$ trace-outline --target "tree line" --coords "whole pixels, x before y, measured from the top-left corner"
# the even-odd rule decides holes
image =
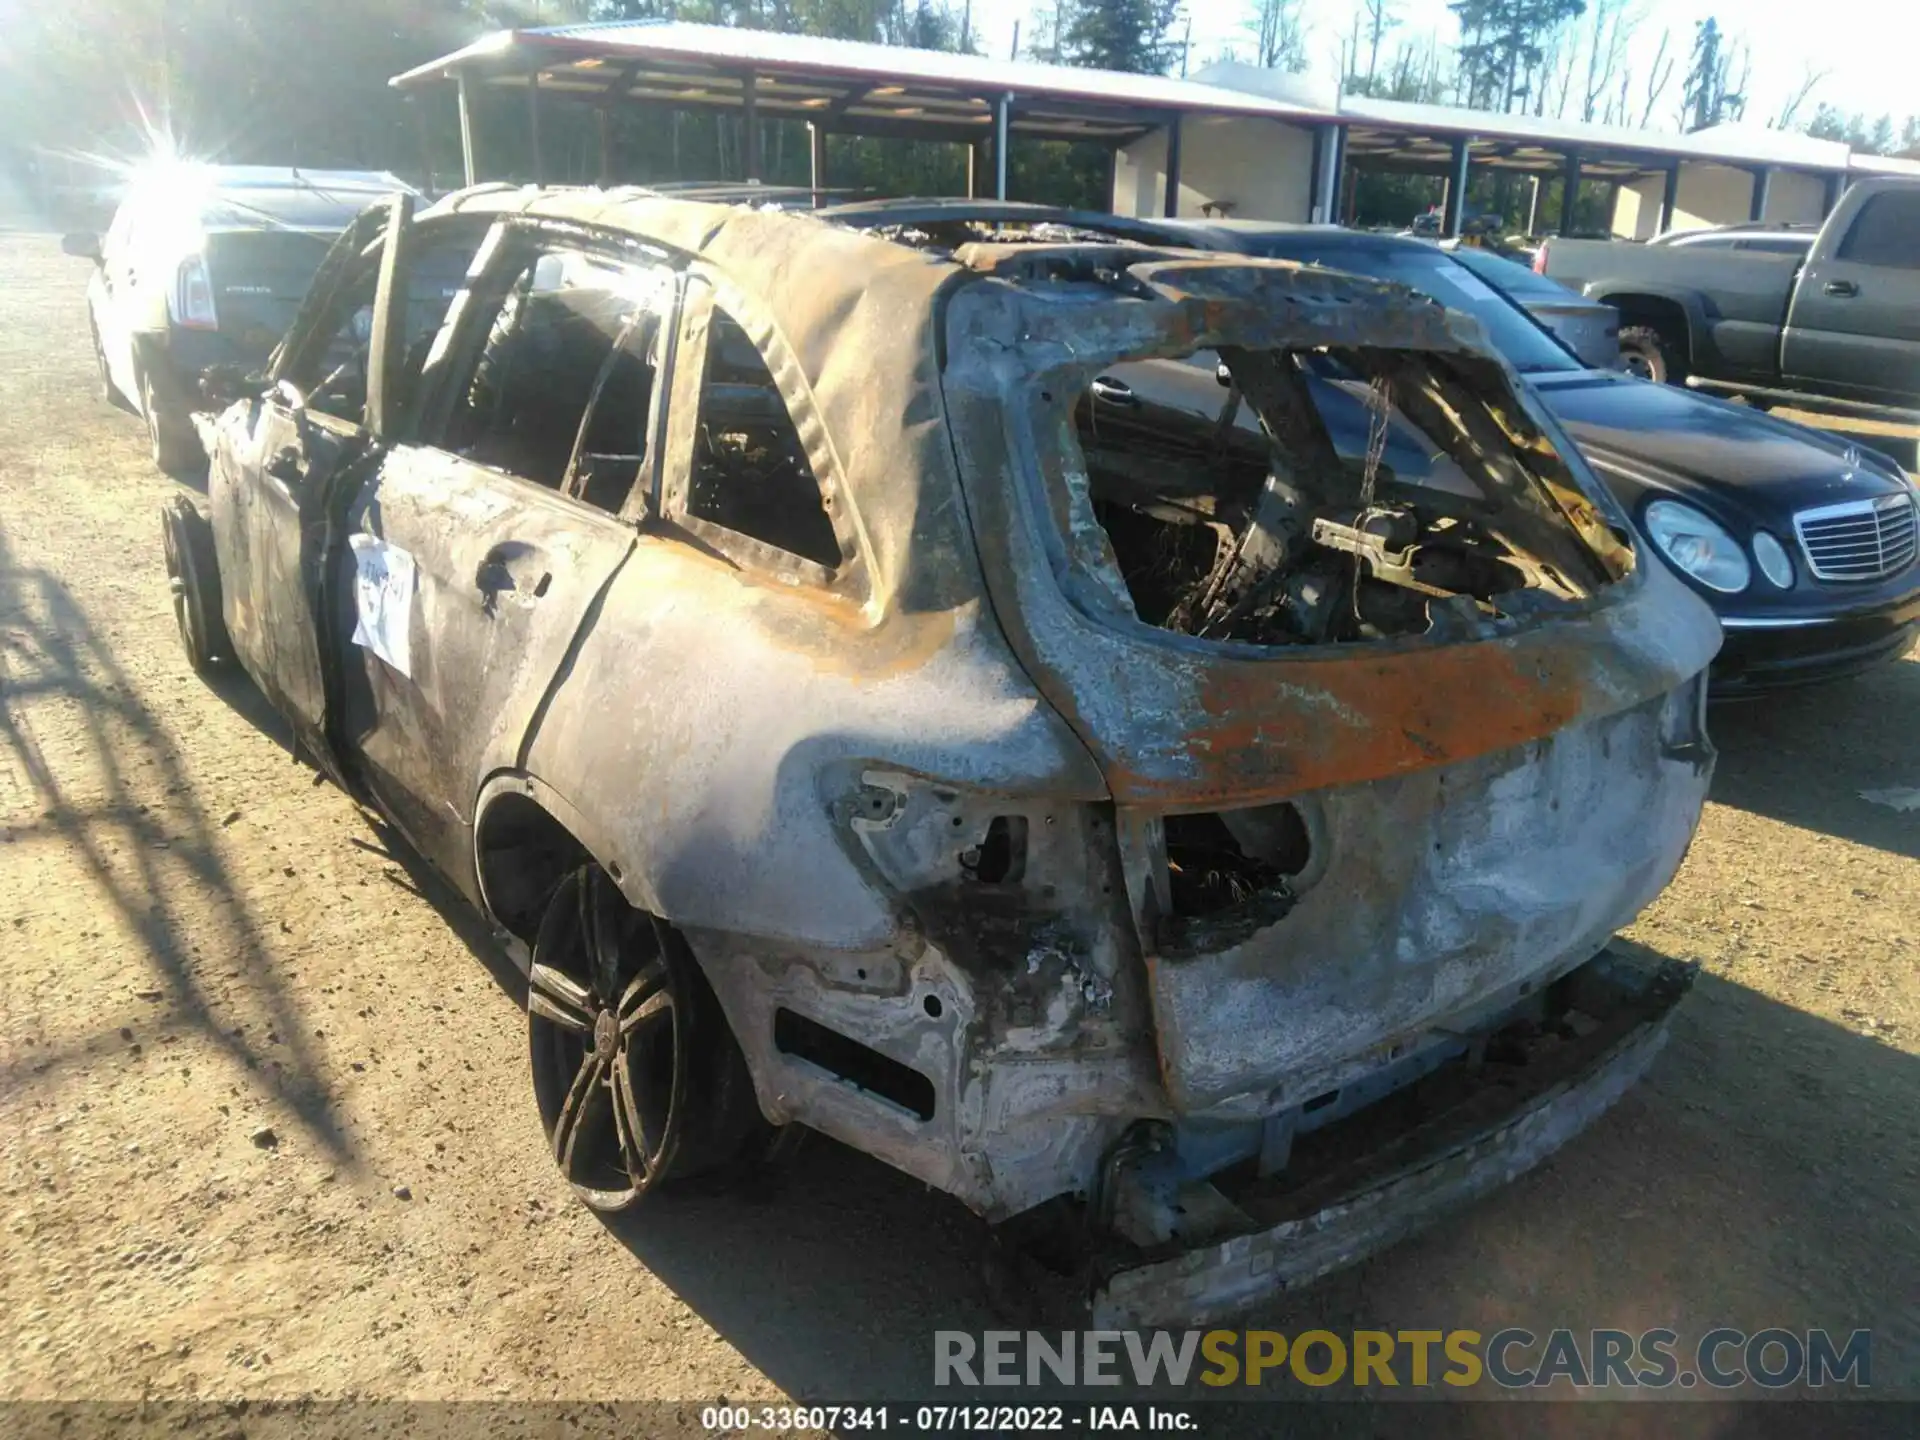
[[[230,161],[395,169],[447,182],[458,170],[458,141],[445,95],[410,102],[386,86],[388,77],[502,27],[590,20],[669,18],[951,51],[984,51],[970,0],[326,0],[0,0],[0,140],[11,170],[84,169],[90,157],[127,158],[162,131],[190,152]],[[1632,64],[1629,41],[1642,18],[1641,0],[1451,0],[1458,41],[1406,33],[1400,0],[1354,0],[1349,30],[1336,38],[1343,86],[1351,93],[1629,126],[1692,129],[1749,117],[1749,47],[1712,17],[1679,41],[1668,31],[1646,65]],[[1237,37],[1207,56],[1196,56],[1191,8],[1177,0],[1039,0],[1024,19],[1010,52],[1024,58],[1145,73],[1181,73],[1223,56],[1289,72],[1313,69],[1306,0],[1239,0]],[[619,138],[626,179],[736,174],[740,138],[733,118],[689,113],[662,124],[657,117],[622,117]],[[961,187],[964,161],[954,145],[884,145],[835,136],[829,158],[840,184],[947,193]],[[1804,113],[1823,76],[1812,72],[1765,122],[1884,153],[1920,143],[1920,120],[1846,113],[1823,103]],[[1095,147],[1020,145],[1011,159],[1014,193],[1057,200],[1103,202],[1106,156]],[[769,180],[805,180],[807,148],[795,122],[768,121]],[[556,116],[552,129],[565,178],[591,178],[589,126]],[[496,161],[526,169],[520,115],[480,115]]]
[[[1776,110],[1755,112],[1752,104],[1750,44],[1711,15],[1680,36],[1666,28],[1644,64],[1635,65],[1629,44],[1645,20],[1644,0],[1455,0],[1448,6],[1459,24],[1460,43],[1449,47],[1435,35],[1401,36],[1401,0],[1356,0],[1349,33],[1340,40],[1342,71],[1348,92],[1406,101],[1455,105],[1625,127],[1695,131],[1719,124],[1747,120],[1847,143],[1855,150],[1887,154],[1920,146],[1920,117],[1847,113],[1823,102],[1809,116],[1805,106],[1828,73],[1809,69]],[[1298,10],[1303,0],[1265,0],[1265,4]]]

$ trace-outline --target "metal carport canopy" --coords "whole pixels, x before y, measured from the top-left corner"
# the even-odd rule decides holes
[[[993,140],[998,127],[1025,137],[1122,145],[1157,127],[1176,128],[1183,113],[1325,123],[1335,117],[1318,107],[1171,78],[720,26],[661,21],[596,23],[501,31],[395,77],[389,83],[405,92],[452,79],[465,95],[473,85],[598,104],[653,103],[674,108],[708,109],[811,122],[819,132],[974,143]]]

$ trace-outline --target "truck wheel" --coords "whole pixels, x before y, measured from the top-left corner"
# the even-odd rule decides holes
[[[211,524],[186,497],[177,495],[162,505],[163,549],[178,632],[191,667],[203,675],[223,667],[231,655],[230,642],[223,622],[219,581]]]
[[[664,1185],[728,1166],[767,1142],[772,1130],[759,1111],[745,1060],[710,987],[682,937],[671,926],[628,905],[613,881],[597,864],[587,864],[565,876],[550,899],[535,942],[528,995],[530,1060],[536,1100],[551,1152],[566,1179],[589,1206],[600,1211],[623,1211]]]
[[[1622,327],[1618,337],[1623,368],[1630,374],[1659,383],[1681,384],[1687,372],[1677,346],[1654,328],[1642,326]]]
[[[190,417],[188,407],[169,393],[171,388],[159,386],[150,370],[140,376],[141,406],[148,430],[153,461],[164,474],[177,477],[193,474],[205,465],[206,457]]]

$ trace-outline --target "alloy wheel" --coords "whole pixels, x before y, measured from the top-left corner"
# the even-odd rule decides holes
[[[602,1210],[623,1210],[675,1174],[691,1099],[690,1028],[695,1000],[685,958],[653,918],[628,906],[611,879],[598,866],[586,866],[565,877],[552,899],[536,943],[528,997],[530,1050],[541,1117],[556,1164],[589,1206]]]

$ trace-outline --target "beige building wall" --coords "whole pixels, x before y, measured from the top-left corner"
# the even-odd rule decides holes
[[[1188,116],[1183,123],[1178,215],[1198,218],[1207,202],[1228,205],[1232,217],[1303,223],[1310,219],[1312,170],[1315,136],[1313,129],[1254,118]],[[1158,217],[1162,214],[1166,180],[1166,132],[1154,131],[1121,150],[1116,162],[1112,208],[1117,215]]]
[[[1673,226],[1674,230],[1689,230],[1749,221],[1753,179],[1748,170],[1707,163],[1682,163]],[[1816,224],[1822,219],[1825,185],[1821,176],[1777,170],[1772,177],[1764,219],[1770,222]],[[1627,238],[1648,239],[1659,232],[1665,177],[1653,176],[1620,188],[1613,219],[1614,234]]]
[[[1823,177],[1799,172],[1775,172],[1771,184],[1765,219],[1772,222],[1803,224],[1819,224],[1824,218],[1825,182]]]

